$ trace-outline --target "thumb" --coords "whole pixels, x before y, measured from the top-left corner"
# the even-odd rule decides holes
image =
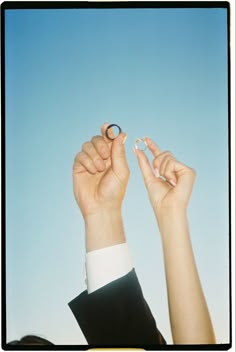
[[[113,140],[112,144],[111,155],[112,168],[115,173],[121,178],[126,178],[126,177],[129,172],[128,164],[127,162],[125,150],[125,144],[127,137],[126,133],[121,133],[117,138]]]

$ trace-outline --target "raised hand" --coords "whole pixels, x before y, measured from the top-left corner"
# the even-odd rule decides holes
[[[176,344],[211,344],[215,343],[214,332],[207,305],[201,286],[192,248],[187,218],[186,210],[191,194],[195,178],[195,174],[194,170],[176,160],[170,152],[162,152],[159,148],[150,138],[146,138],[146,143],[154,158],[152,168],[145,153],[139,150],[133,150],[136,154],[153,209],[157,218],[162,241],[168,296],[168,300],[173,341]]]
[[[154,158],[152,163],[154,168],[152,168],[147,157],[143,151],[136,149],[134,151],[137,156],[139,164],[149,196],[153,208],[157,216],[162,215],[167,211],[178,208],[186,209],[190,198],[195,178],[195,171],[182,163],[176,160],[174,156],[168,151],[162,152],[158,146],[149,138],[145,138],[146,143]]]
[[[112,141],[105,136],[105,132],[108,124],[104,124],[101,129],[101,135],[94,136],[90,141],[84,143],[81,150],[76,156],[73,167],[73,183],[74,195],[84,217],[94,214],[102,210],[120,210],[129,178],[129,170],[126,158],[124,145],[126,138],[126,134],[122,133]],[[112,130],[109,130],[109,134],[111,134]]]

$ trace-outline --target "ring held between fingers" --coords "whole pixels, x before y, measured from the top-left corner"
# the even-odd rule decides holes
[[[116,124],[113,123],[113,124],[108,125],[105,130],[105,135],[107,139],[112,141],[118,137],[122,132],[122,130],[120,126]],[[115,133],[114,131],[115,128]]]

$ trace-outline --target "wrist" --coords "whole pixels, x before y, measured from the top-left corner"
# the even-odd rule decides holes
[[[188,227],[187,213],[187,209],[183,207],[181,208],[175,208],[165,209],[164,211],[156,213],[156,217],[161,235],[166,237],[170,234],[175,233],[180,231],[181,234],[181,228],[186,228],[187,225]]]
[[[118,199],[118,197],[115,198],[117,199],[112,199],[108,201],[101,201],[103,202],[97,201],[88,201],[85,207],[84,206],[80,206],[79,201],[78,204],[85,222],[89,221],[94,218],[99,218],[107,213],[121,213],[122,204],[122,200]]]
[[[86,250],[87,252],[119,244],[126,242],[121,211],[121,209],[117,208],[103,208],[105,209],[100,209],[94,213],[89,215],[85,217],[86,241]]]
[[[106,219],[110,217],[109,214],[114,216],[121,216],[121,205],[119,204],[114,204],[114,202],[110,203],[112,204],[100,205],[94,206],[89,212],[83,213],[83,216],[85,224],[89,223],[95,220],[98,221],[102,218]]]

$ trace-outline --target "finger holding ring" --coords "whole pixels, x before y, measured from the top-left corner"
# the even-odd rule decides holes
[[[120,126],[116,124],[110,124],[106,129],[105,134],[108,139],[112,141],[113,140],[117,138],[120,133],[122,133],[122,130]]]

